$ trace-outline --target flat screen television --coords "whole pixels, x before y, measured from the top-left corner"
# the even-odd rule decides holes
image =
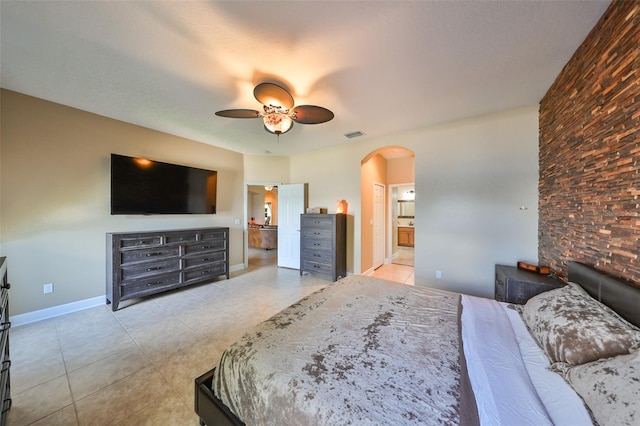
[[[184,166],[115,154],[111,154],[111,215],[194,214],[216,214],[217,178],[217,171]]]

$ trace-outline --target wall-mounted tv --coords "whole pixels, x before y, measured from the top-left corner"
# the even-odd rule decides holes
[[[184,166],[145,159],[115,154],[111,154],[111,215],[192,214],[216,214],[217,171]]]

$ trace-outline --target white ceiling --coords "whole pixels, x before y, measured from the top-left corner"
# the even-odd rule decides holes
[[[1,0],[0,79],[1,87],[243,153],[289,155],[349,143],[344,134],[358,130],[366,134],[357,140],[388,135],[443,122],[538,102],[608,6],[609,1],[318,1],[224,1],[71,1],[41,2]],[[281,83],[291,91],[297,104],[316,104],[334,111],[335,119],[319,125],[295,125],[293,130],[279,138],[266,132],[258,119],[239,120],[214,116],[216,110],[235,108],[261,109],[252,95],[253,86],[264,81]]]

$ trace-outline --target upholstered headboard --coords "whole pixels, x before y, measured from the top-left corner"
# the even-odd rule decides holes
[[[591,267],[577,262],[571,261],[568,265],[568,280],[578,284],[582,287],[593,297],[611,308],[628,321],[640,328],[640,286],[619,279],[598,271]]]

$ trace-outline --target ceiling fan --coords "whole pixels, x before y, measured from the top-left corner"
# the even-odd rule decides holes
[[[279,135],[288,132],[293,126],[294,122],[301,124],[317,124],[327,122],[334,118],[333,112],[323,107],[312,105],[302,105],[294,107],[294,100],[291,94],[285,89],[277,84],[269,83],[261,83],[254,88],[254,96],[259,102],[263,104],[263,111],[248,109],[235,109],[216,111],[217,116],[232,118],[263,118],[264,127],[269,132]]]

